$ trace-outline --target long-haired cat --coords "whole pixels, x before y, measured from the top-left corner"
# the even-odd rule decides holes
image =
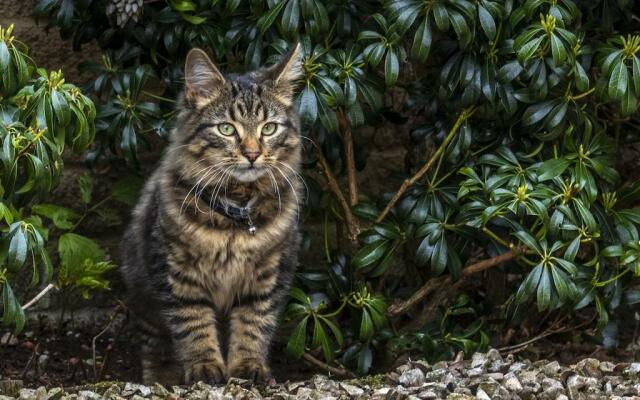
[[[232,377],[264,381],[270,377],[268,358],[270,343],[290,286],[300,240],[297,226],[300,183],[301,142],[298,116],[293,106],[295,84],[302,74],[299,45],[277,65],[242,75],[223,75],[202,50],[192,49],[186,58],[184,95],[179,102],[176,121],[166,153],[145,186],[122,243],[122,274],[128,288],[128,302],[142,337],[143,381],[163,383],[220,382]]]

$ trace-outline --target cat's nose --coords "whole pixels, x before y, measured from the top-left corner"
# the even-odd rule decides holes
[[[253,164],[260,155],[261,154],[260,150],[254,149],[246,149],[242,151],[242,155],[250,162]]]

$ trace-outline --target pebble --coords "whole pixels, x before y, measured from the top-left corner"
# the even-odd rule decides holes
[[[418,386],[425,382],[425,375],[421,369],[415,368],[402,373],[399,379],[399,383],[405,387]]]
[[[306,381],[259,386],[252,386],[249,381],[235,379],[224,385],[213,386],[203,383],[198,383],[188,387],[154,385],[148,386],[135,383],[116,383],[98,386],[88,385],[76,391],[66,392],[61,388],[52,388],[47,392],[44,387],[36,389],[15,385],[12,394],[1,391],[8,385],[0,386],[0,400],[92,400],[96,399],[123,400],[164,399],[207,400],[258,399],[267,398],[277,400],[327,400],[350,399],[393,400],[399,399],[422,400],[449,399],[453,400],[492,399],[539,399],[558,400],[581,399],[638,399],[640,394],[640,363],[623,363],[615,364],[591,358],[584,359],[574,365],[564,366],[556,361],[516,361],[512,355],[503,357],[495,349],[484,353],[477,353],[467,359],[454,362],[443,361],[431,365],[423,361],[408,361],[381,379],[379,384],[363,385],[357,380],[340,381],[323,375],[316,375]],[[46,365],[47,360],[38,359],[39,364]]]

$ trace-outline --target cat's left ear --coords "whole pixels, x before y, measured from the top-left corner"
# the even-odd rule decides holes
[[[293,50],[284,56],[280,62],[267,70],[265,80],[270,80],[274,90],[274,95],[281,101],[289,107],[293,102],[296,87],[299,81],[303,76],[302,59],[302,48],[299,42]]]

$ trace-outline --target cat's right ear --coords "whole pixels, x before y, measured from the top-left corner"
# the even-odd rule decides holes
[[[209,103],[211,99],[215,97],[225,83],[224,77],[203,50],[195,48],[188,53],[185,64],[185,100],[189,103],[195,106],[201,106]]]

